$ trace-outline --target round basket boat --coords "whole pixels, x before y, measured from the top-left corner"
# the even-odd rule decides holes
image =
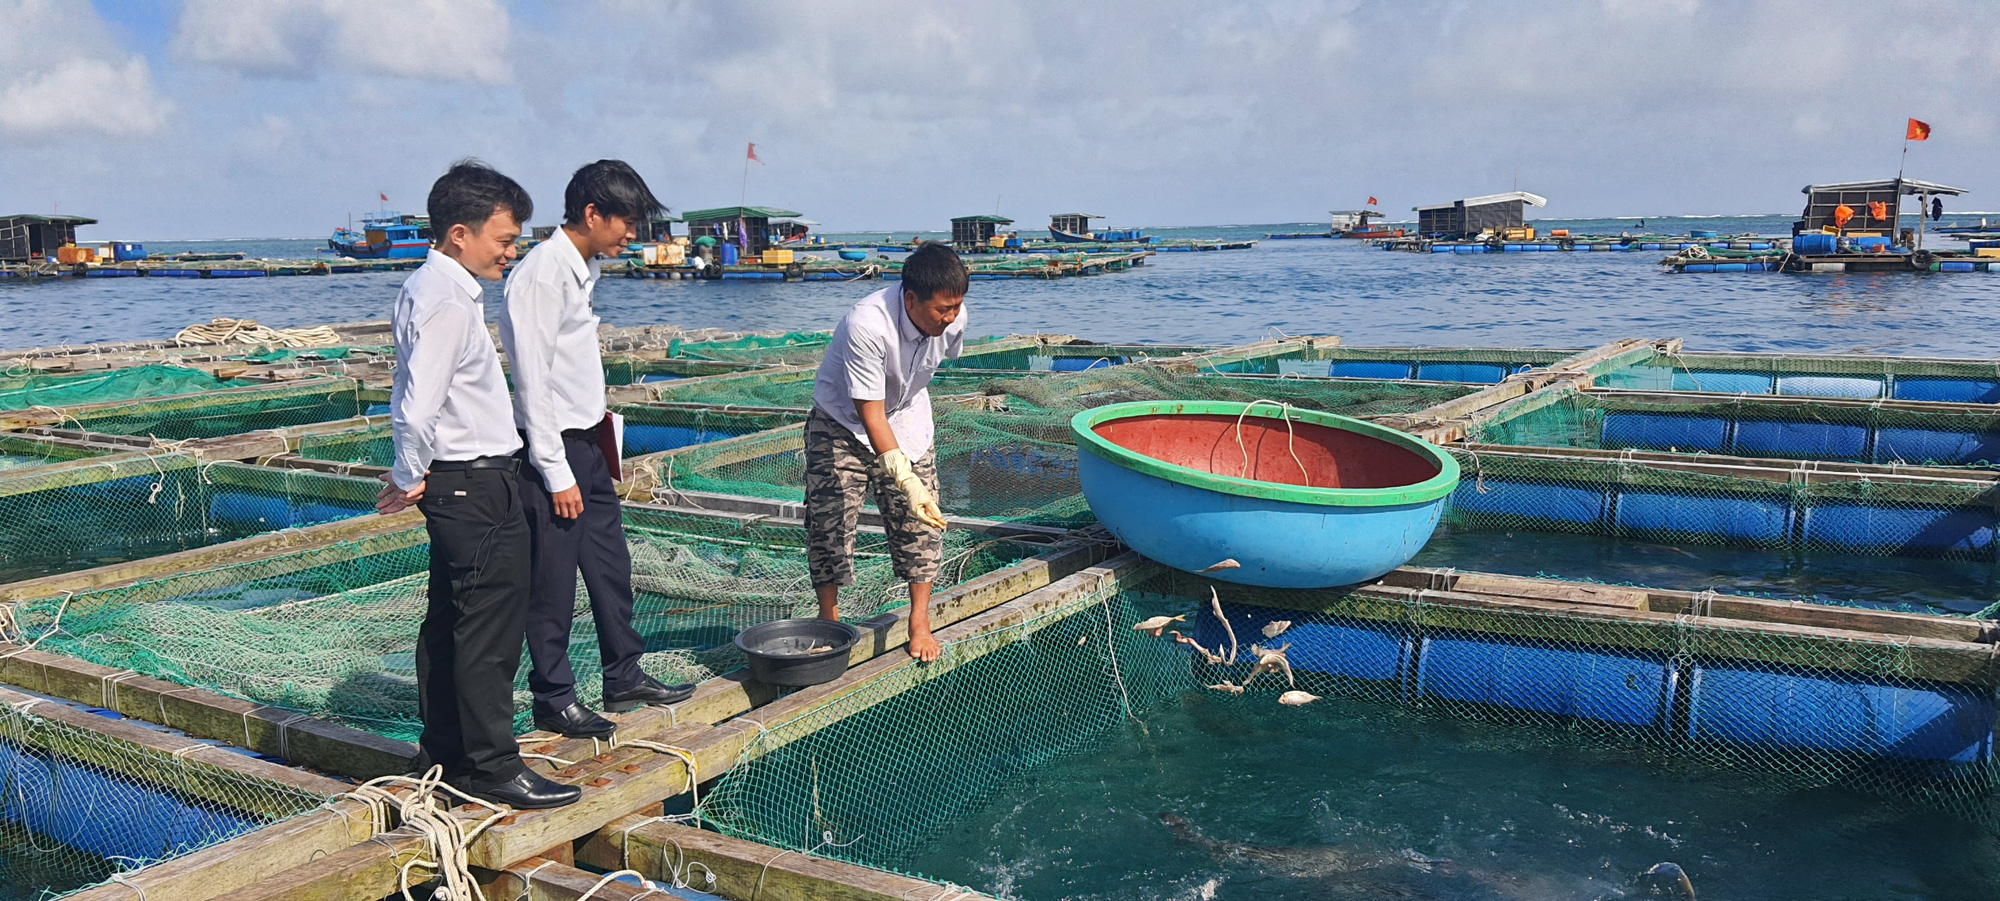
[[[839,257],[843,260],[852,261],[860,261],[867,258],[868,252],[864,250],[846,249],[842,249],[837,252]]]
[[[1208,401],[1156,401],[1109,405],[1073,416],[1082,490],[1095,516],[1127,546],[1157,562],[1194,572],[1232,558],[1241,566],[1209,573],[1215,579],[1264,587],[1319,588],[1360,583],[1381,576],[1408,561],[1427,543],[1461,474],[1455,460],[1442,449],[1403,432],[1351,418],[1269,404]]]

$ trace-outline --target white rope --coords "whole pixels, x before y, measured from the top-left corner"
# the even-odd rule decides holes
[[[1290,417],[1290,406],[1288,402],[1283,403],[1268,399],[1258,398],[1248,403],[1239,414],[1235,428],[1236,441],[1242,454],[1242,469],[1239,476],[1249,479],[1248,470],[1249,459],[1242,433],[1242,423],[1250,410],[1261,404],[1271,404],[1280,408],[1281,415],[1287,427],[1288,439],[1287,448],[1290,455],[1301,471],[1305,487],[1311,487],[1310,474],[1295,450],[1295,436],[1294,425]]]
[[[487,901],[470,867],[468,847],[480,834],[509,814],[510,810],[467,794],[443,782],[443,766],[433,766],[422,777],[386,776],[371,780],[351,792],[352,796],[396,810],[403,825],[414,830],[425,840],[425,853],[416,854],[399,869],[399,892],[406,901],[415,901],[410,875],[412,870],[420,867],[434,872],[440,884],[429,897],[438,901]],[[439,791],[491,811],[468,828],[465,820],[453,815],[452,804],[438,805]],[[389,790],[390,786],[410,789],[407,795],[399,795]]]
[[[340,344],[338,331],[326,326],[284,329],[261,326],[253,319],[215,318],[208,323],[188,326],[177,333],[174,340],[178,346],[220,344],[273,345],[291,348],[322,347]]]

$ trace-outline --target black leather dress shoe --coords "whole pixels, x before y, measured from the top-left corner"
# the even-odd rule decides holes
[[[607,691],[604,698],[604,708],[611,712],[626,712],[642,706],[677,704],[690,698],[696,689],[693,684],[666,685],[649,676],[642,676],[639,684],[631,688],[616,692]]]
[[[530,810],[556,808],[571,804],[581,797],[580,787],[558,784],[529,771],[524,770],[512,778],[501,781],[469,781],[457,786],[462,791],[469,795],[489,802],[508,806],[518,810]]]
[[[615,724],[573,701],[569,706],[551,716],[536,715],[532,718],[536,729],[557,733],[570,738],[607,738],[616,730]]]

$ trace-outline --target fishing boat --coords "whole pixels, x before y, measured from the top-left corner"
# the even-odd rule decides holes
[[[336,229],[327,243],[330,251],[341,256],[357,259],[411,259],[424,257],[432,243],[428,216],[384,212],[364,219],[360,231],[349,228]]]
[[[1372,210],[1330,211],[1332,219],[1326,232],[1265,234],[1264,238],[1277,240],[1318,238],[1375,239],[1399,238],[1405,235],[1404,229],[1368,224],[1370,218],[1382,217],[1382,213]]]
[[[1317,588],[1354,584],[1379,577],[1412,559],[1429,539],[1460,477],[1458,462],[1437,446],[1392,428],[1330,413],[1227,401],[1142,401],[1100,407],[1077,414],[1070,425],[1080,451],[1078,472],[1084,496],[1097,520],[1134,551],[1178,569],[1209,571],[1214,579],[1264,587]]]
[[[1139,229],[1104,230],[1093,232],[1089,229],[1089,220],[1105,218],[1094,214],[1069,213],[1052,215],[1049,230],[1052,240],[1059,243],[1150,243],[1154,238]]]

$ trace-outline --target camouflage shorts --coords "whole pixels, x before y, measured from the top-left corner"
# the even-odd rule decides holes
[[[905,498],[877,463],[875,454],[845,427],[816,408],[805,425],[805,458],[807,554],[811,580],[815,588],[829,584],[844,586],[854,583],[852,556],[865,491],[872,491],[878,509],[882,514],[895,572],[900,581],[930,583],[938,576],[942,560],[942,533],[912,516]],[[912,462],[913,469],[936,496],[940,486],[930,454]]]

